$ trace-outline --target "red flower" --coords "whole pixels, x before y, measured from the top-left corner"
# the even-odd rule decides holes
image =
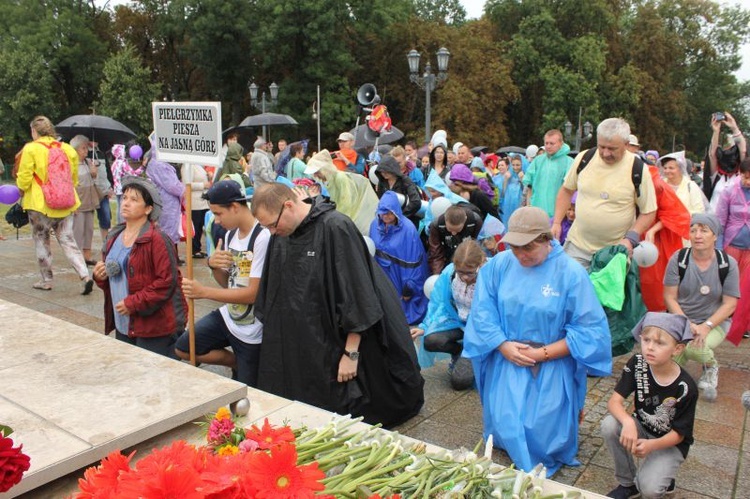
[[[314,492],[326,488],[319,481],[325,477],[325,473],[318,469],[318,464],[315,462],[308,465],[297,466],[297,454],[294,445],[282,443],[273,448],[269,453],[253,453],[254,458],[249,462],[249,470],[245,477],[257,491],[255,497],[259,499],[293,499],[314,498]]]
[[[201,490],[202,482],[197,471],[191,467],[175,465],[157,471],[153,474],[133,473],[124,476],[121,481],[117,497],[147,499],[204,499],[205,495]]]
[[[0,435],[0,492],[8,491],[12,487],[20,482],[24,472],[28,470],[30,466],[30,457],[22,453],[22,445],[13,448],[13,439]]]
[[[102,461],[98,467],[90,467],[85,471],[83,479],[79,479],[79,487],[80,493],[76,495],[76,499],[88,499],[96,497],[107,497],[107,493],[111,493],[114,496],[117,491],[120,476],[132,471],[129,464],[136,451],[127,456],[122,455],[119,451],[113,451],[106,457]]]
[[[246,438],[256,441],[260,449],[265,450],[284,443],[290,443],[295,441],[294,435],[291,429],[287,426],[276,429],[271,426],[266,418],[262,427],[259,428],[254,424],[250,429],[246,430]]]

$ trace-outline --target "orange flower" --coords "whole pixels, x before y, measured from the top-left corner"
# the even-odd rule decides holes
[[[218,449],[217,454],[220,456],[227,456],[234,455],[239,453],[239,449],[238,447],[234,445],[229,444],[223,446]]]
[[[265,450],[284,443],[291,443],[295,441],[294,435],[291,429],[287,425],[277,429],[271,426],[266,418],[261,428],[254,425],[246,431],[246,438],[256,441],[260,449]]]
[[[318,464],[315,462],[308,465],[297,466],[297,454],[294,445],[286,443],[280,443],[268,453],[255,453],[254,458],[249,463],[249,468],[245,478],[249,479],[253,486],[257,491],[256,495],[257,499],[314,498],[314,492],[323,490],[324,486],[320,481],[325,477],[325,473],[318,469]]]
[[[215,419],[221,420],[224,419],[230,419],[232,418],[231,413],[226,407],[220,407],[222,408],[218,409],[215,415]]]

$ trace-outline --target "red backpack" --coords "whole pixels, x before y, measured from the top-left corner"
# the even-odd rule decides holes
[[[42,142],[37,142],[48,148],[48,157],[47,180],[43,183],[38,175],[34,174],[36,180],[42,190],[46,204],[49,208],[61,210],[70,208],[75,205],[75,190],[73,182],[71,165],[68,157],[61,147],[61,143],[56,141],[48,145]]]

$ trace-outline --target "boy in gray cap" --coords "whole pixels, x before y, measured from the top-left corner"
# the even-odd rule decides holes
[[[638,497],[657,498],[674,491],[676,475],[693,441],[693,428],[698,389],[692,378],[672,359],[683,351],[685,344],[693,338],[689,320],[684,316],[665,313],[648,312],[631,332],[642,350],[629,359],[608,403],[609,415],[602,421],[601,432],[615,463],[615,474],[619,485],[609,493],[608,497],[626,499]],[[632,415],[625,410],[623,403],[633,392],[635,409]],[[637,469],[633,456],[641,458],[641,466]]]

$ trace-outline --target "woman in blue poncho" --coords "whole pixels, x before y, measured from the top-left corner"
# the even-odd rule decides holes
[[[427,299],[423,292],[424,283],[429,274],[427,255],[414,225],[403,215],[397,195],[394,191],[386,191],[379,202],[375,218],[371,224],[369,234],[375,245],[375,259],[393,284],[400,298],[401,305],[409,324],[417,324],[422,320],[427,309]]]
[[[507,226],[511,215],[522,205],[523,191],[523,186],[522,181],[523,177],[522,160],[520,156],[509,156],[511,167],[507,168],[499,164],[499,172],[493,179],[500,191],[500,209],[501,221]]]
[[[431,294],[427,314],[419,326],[410,330],[413,338],[424,335],[424,350],[431,352],[442,352],[451,355],[449,370],[451,386],[456,390],[464,390],[472,387],[474,383],[474,376],[471,363],[468,359],[461,357],[465,327],[475,295],[476,280],[479,269],[486,261],[486,256],[476,241],[467,238],[457,247],[451,263],[441,273],[437,279]]]
[[[480,270],[471,311],[465,332],[463,356],[471,359],[482,405],[485,438],[493,436],[495,446],[505,450],[518,468],[529,471],[541,461],[552,475],[564,464],[574,466],[579,464],[575,457],[578,450],[578,426],[586,395],[586,373],[603,377],[611,373],[611,342],[607,320],[585,270],[563,252],[561,246],[551,237],[547,212],[535,207],[524,207],[517,210],[509,221],[508,231],[502,240],[510,250],[499,254]]]

